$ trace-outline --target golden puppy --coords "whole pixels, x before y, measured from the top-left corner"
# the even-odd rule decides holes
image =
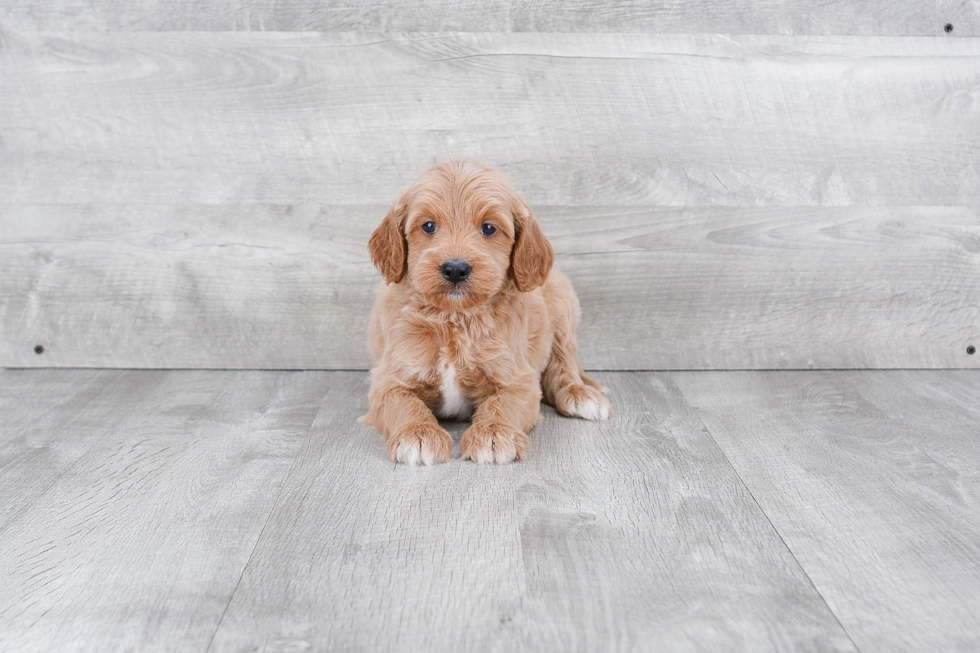
[[[579,305],[568,278],[552,268],[554,252],[530,211],[503,176],[488,167],[472,161],[454,161],[429,168],[394,204],[369,241],[370,255],[385,279],[379,286],[368,332],[373,361],[369,413],[359,420],[382,432],[392,461],[428,465],[450,460],[453,441],[435,417],[473,419],[461,442],[462,458],[482,463],[505,463],[524,457],[529,432],[539,420],[541,397],[563,414],[592,420],[609,418],[611,411],[605,388],[585,375],[575,356]]]

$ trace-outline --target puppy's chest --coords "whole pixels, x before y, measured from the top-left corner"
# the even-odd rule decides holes
[[[438,416],[444,418],[456,418],[465,419],[471,416],[474,408],[472,398],[465,395],[473,388],[463,388],[456,364],[449,360],[443,360],[437,368],[438,384],[438,401],[432,407]]]
[[[449,337],[445,334],[433,335],[424,360],[418,360],[413,367],[414,377],[424,387],[426,402],[439,417],[465,419],[470,418],[478,402],[493,391],[494,382],[486,362],[486,351],[471,347],[469,339]]]

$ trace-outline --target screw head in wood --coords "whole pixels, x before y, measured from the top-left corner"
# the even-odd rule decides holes
[[[944,27],[944,31],[947,33],[951,33],[953,30],[953,26],[951,23],[947,23]]]
[[[975,354],[976,350],[975,346],[971,345],[966,348],[967,355],[971,355]]]
[[[44,347],[39,344],[34,347],[34,353],[40,355],[44,353]]]

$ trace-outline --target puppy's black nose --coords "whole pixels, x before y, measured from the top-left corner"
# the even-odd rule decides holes
[[[471,267],[469,263],[460,259],[451,259],[444,262],[441,269],[444,278],[454,284],[458,284],[466,280],[470,274]]]

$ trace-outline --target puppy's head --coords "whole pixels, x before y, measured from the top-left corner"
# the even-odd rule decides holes
[[[512,282],[522,292],[530,291],[544,283],[553,264],[553,251],[526,203],[518,197],[504,177],[487,166],[471,161],[455,161],[431,167],[394,203],[382,223],[371,236],[369,248],[373,261],[389,283],[407,282],[432,305],[445,309],[465,309],[485,302]]]

